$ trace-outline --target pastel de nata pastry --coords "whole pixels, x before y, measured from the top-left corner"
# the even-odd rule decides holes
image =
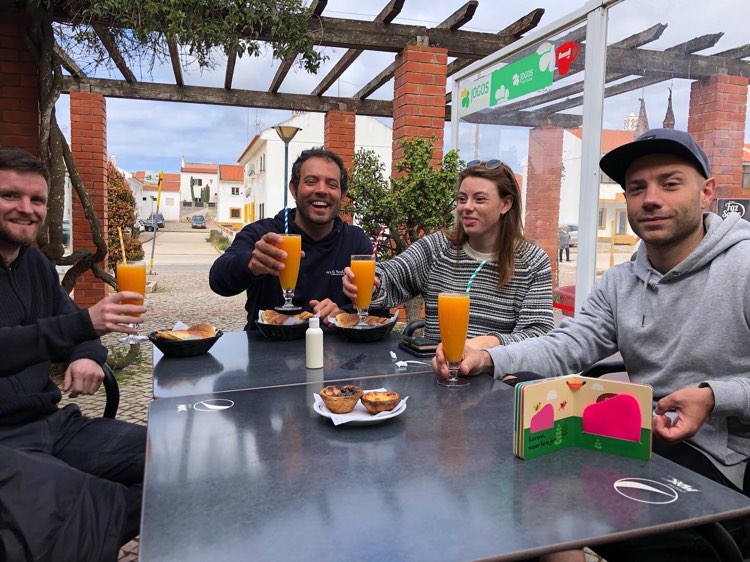
[[[285,314],[280,313],[274,310],[265,310],[261,312],[261,321],[266,324],[277,325],[283,325],[290,316]],[[304,311],[291,317],[296,318],[300,320],[305,321],[314,316],[315,315],[307,311]]]
[[[359,317],[357,314],[341,313],[336,316],[336,325],[341,328],[351,328],[359,323]],[[374,326],[386,324],[389,322],[390,318],[374,316],[367,316],[366,321],[369,326]]]
[[[216,330],[214,326],[208,323],[198,323],[185,330],[168,330],[156,332],[155,337],[168,341],[182,341],[202,339],[214,337],[216,334]]]
[[[400,403],[401,399],[400,395],[394,391],[371,391],[363,394],[360,399],[364,407],[373,415],[378,413],[392,410]]]
[[[349,384],[347,385],[332,385],[324,387],[319,394],[321,398],[329,410],[334,413],[342,414],[351,412],[363,394],[363,389],[358,386]]]

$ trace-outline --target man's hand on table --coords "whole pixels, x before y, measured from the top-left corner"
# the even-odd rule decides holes
[[[458,374],[461,376],[471,376],[486,372],[491,373],[494,369],[494,365],[491,357],[487,351],[475,349],[466,344],[464,351]],[[435,356],[432,361],[432,367],[434,372],[441,378],[448,378],[449,374],[447,362],[443,350],[442,343],[438,345]]]
[[[707,387],[689,387],[674,392],[658,401],[653,420],[653,428],[656,433],[667,442],[678,442],[689,438],[695,435],[714,409],[715,401],[712,389]],[[673,421],[665,414],[671,411],[676,412],[678,417]]]
[[[69,393],[69,398],[75,398],[81,395],[90,395],[95,393],[100,386],[104,378],[104,373],[102,368],[97,362],[90,359],[79,359],[70,363],[65,371],[62,390]]]
[[[265,274],[278,276],[280,270],[284,269],[283,259],[287,257],[287,253],[275,245],[280,244],[283,240],[282,235],[272,232],[268,232],[261,237],[255,244],[248,266],[249,271],[256,276]],[[301,252],[301,257],[304,257],[304,252]]]

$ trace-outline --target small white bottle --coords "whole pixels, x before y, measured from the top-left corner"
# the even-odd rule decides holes
[[[320,320],[317,316],[309,319],[309,326],[306,332],[306,368],[313,369],[323,368],[324,364],[324,359],[323,332],[319,325]]]

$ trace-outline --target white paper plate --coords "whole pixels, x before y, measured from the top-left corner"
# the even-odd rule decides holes
[[[389,419],[397,416],[404,412],[406,408],[406,400],[402,399],[400,403],[392,410],[388,412],[382,412],[376,415],[371,415],[359,401],[351,412],[346,414],[334,414],[322,403],[314,403],[313,408],[319,415],[331,419],[335,417],[340,420],[339,425],[368,425],[377,424]]]

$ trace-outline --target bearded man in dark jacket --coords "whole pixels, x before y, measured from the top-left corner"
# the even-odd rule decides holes
[[[143,321],[129,315],[145,313],[145,307],[122,303],[125,299],[142,300],[141,294],[126,292],[112,294],[87,310],[80,309],[62,288],[54,265],[32,245],[46,217],[49,176],[41,161],[21,149],[0,146],[0,348],[3,354],[0,363],[0,546],[0,560],[115,561],[120,546],[139,533],[146,428],[107,418],[87,419],[74,403],[59,409],[61,392],[50,379],[51,362],[68,361],[62,388],[72,397],[95,393],[102,381],[107,352],[98,337],[112,331],[135,333],[126,323]]]
[[[247,292],[247,329],[254,329],[259,310],[271,309],[284,302],[278,276],[284,265],[285,252],[279,247],[288,221],[288,233],[301,235],[302,258],[293,303],[320,315],[322,323],[351,303],[342,290],[343,269],[350,264],[351,255],[372,253],[372,243],[362,230],[345,222],[338,216],[342,198],[346,193],[348,177],[341,158],[336,154],[321,147],[303,151],[293,165],[289,189],[297,204],[296,209],[289,210],[287,221],[284,209],[272,219],[263,219],[247,225],[236,236],[231,246],[212,265],[209,278],[211,290],[223,296],[234,296],[243,291]]]

